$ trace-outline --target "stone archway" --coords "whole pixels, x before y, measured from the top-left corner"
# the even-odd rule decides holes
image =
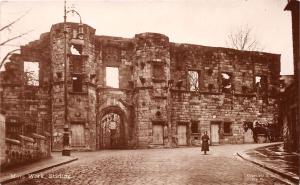
[[[111,106],[113,107],[108,107],[104,109],[103,109],[99,115],[99,119],[97,125],[97,143],[98,149],[123,149],[127,147],[128,139],[127,134],[128,136],[127,127],[127,118],[125,113],[120,108],[116,106]]]

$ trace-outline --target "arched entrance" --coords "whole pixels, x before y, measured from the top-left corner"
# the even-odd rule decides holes
[[[126,148],[127,138],[126,125],[126,117],[124,113],[120,108],[116,107],[110,107],[103,110],[99,117],[99,121],[97,126],[98,136],[98,149],[121,149]]]

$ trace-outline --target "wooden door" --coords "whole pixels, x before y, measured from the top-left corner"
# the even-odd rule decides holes
[[[178,133],[178,145],[187,145],[187,126],[185,125],[178,125],[177,131]]]
[[[214,144],[219,144],[219,124],[211,124],[211,143]]]
[[[71,124],[71,146],[83,146],[85,145],[84,136],[85,138],[84,133],[84,124]]]
[[[158,144],[162,145],[163,143],[163,125],[153,125],[153,144]]]

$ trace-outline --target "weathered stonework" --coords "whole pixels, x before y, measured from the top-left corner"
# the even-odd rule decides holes
[[[77,23],[67,23],[66,27],[67,53],[67,88],[68,126],[71,132],[70,138],[72,148],[79,150],[90,150],[112,148],[138,148],[161,147],[174,147],[188,145],[197,145],[201,143],[200,139],[204,131],[208,131],[213,143],[244,143],[244,123],[256,121],[262,123],[277,124],[278,111],[277,92],[279,85],[280,55],[257,52],[242,51],[225,48],[210,47],[197,45],[172,43],[167,36],[156,33],[141,33],[130,39],[126,38],[103,36],[97,36],[94,29],[87,25],[83,25],[83,38],[77,38],[80,27]],[[41,39],[23,47],[17,63],[24,61],[24,57],[33,56],[25,60],[34,60],[40,63],[40,86],[36,87],[41,97],[49,101],[52,106],[44,107],[46,111],[45,116],[51,120],[52,128],[52,144],[53,150],[62,150],[62,135],[65,124],[64,119],[65,112],[64,91],[64,25],[60,23],[52,26],[50,33],[45,33]],[[106,67],[118,67],[119,79],[119,88],[108,87],[106,80]],[[190,71],[197,73],[197,89],[191,89],[191,82],[189,78]],[[222,77],[222,73],[227,73],[231,79],[230,90],[226,91]],[[267,81],[261,88],[255,87],[256,75]],[[72,54],[72,47],[77,48],[78,54]]]
[[[23,54],[22,55],[16,54],[10,57],[11,62],[5,63],[5,71],[1,72],[0,79],[0,99],[1,111],[5,113],[5,130],[0,133],[5,137],[0,140],[5,143],[5,147],[0,147],[5,153],[5,159],[1,166],[2,169],[16,165],[27,163],[51,156],[50,155],[51,149],[50,145],[51,143],[51,98],[49,95],[51,91],[50,80],[48,77],[50,69],[48,66],[49,62],[47,50],[43,44],[49,42],[49,37],[46,35],[42,35],[40,41],[30,43],[26,48],[22,47],[21,50]],[[40,63],[41,72],[40,73],[39,86],[31,86],[25,84],[24,61],[32,61]]]

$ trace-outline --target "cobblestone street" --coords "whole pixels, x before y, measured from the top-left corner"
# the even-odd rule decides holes
[[[274,177],[269,172],[263,169],[244,161],[234,154],[238,151],[248,149],[255,145],[224,145],[222,146],[212,146],[208,155],[203,155],[199,148],[154,149],[144,150],[110,150],[94,152],[75,152],[71,154],[80,158],[78,161],[52,169],[38,175],[29,177],[9,184],[34,185],[47,184],[51,185],[66,184],[78,185],[93,184],[97,185],[102,184],[134,184],[138,185],[145,184],[235,184],[286,184]]]

